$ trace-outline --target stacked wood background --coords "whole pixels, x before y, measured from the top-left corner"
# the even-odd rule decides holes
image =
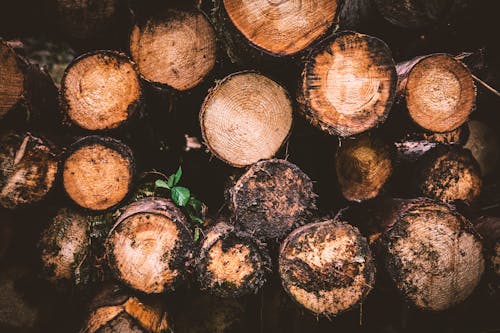
[[[17,0],[0,4],[0,332],[269,332],[316,333],[337,331],[412,332],[491,332],[499,330],[500,264],[500,50],[494,28],[496,20],[495,1],[443,0],[174,0]]]

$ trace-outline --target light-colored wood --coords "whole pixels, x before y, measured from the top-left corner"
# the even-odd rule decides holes
[[[10,109],[23,100],[25,89],[25,82],[26,80],[25,73],[22,67],[21,63],[14,50],[4,42],[0,40],[0,119],[11,110]]]

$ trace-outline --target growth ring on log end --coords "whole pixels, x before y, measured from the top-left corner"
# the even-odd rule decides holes
[[[384,232],[382,240],[386,267],[398,290],[403,294],[404,298],[420,309],[439,311],[447,309],[465,300],[472,292],[480,281],[484,268],[484,261],[481,242],[466,219],[447,205],[427,199],[416,199],[405,205],[396,213],[389,229]]]
[[[193,237],[189,229],[188,222],[182,212],[170,200],[157,198],[147,198],[128,205],[111,230],[106,241],[106,251],[109,265],[115,277],[130,287],[145,293],[159,293],[174,289],[175,285],[185,277],[186,261],[192,258],[193,252]]]
[[[310,53],[306,60],[302,74],[297,100],[306,118],[313,124],[329,134],[344,136],[354,135],[363,132],[384,122],[393,103],[397,82],[397,78],[395,66],[390,50],[386,44],[378,38],[354,32],[347,31],[340,33],[316,46]]]
[[[15,106],[24,99],[26,79],[25,74],[25,66],[12,48],[0,40],[0,118],[7,114],[11,108]]]
[[[80,206],[95,211],[106,210],[120,203],[127,195],[132,185],[135,166],[131,150],[120,141],[108,137],[94,136],[89,136],[81,139],[70,146],[63,168],[63,185],[66,192],[71,199]]]
[[[134,26],[130,38],[130,52],[133,59],[137,64],[141,75],[148,81],[161,85],[165,85],[181,91],[191,89],[203,80],[215,65],[216,57],[216,40],[214,30],[207,18],[200,11],[182,11],[169,9]]]
[[[335,316],[352,308],[362,302],[374,286],[375,280],[375,267],[367,241],[356,228],[346,223],[333,220],[322,221],[305,225],[293,231],[283,242],[280,250],[279,261],[279,272],[284,288],[296,302],[316,315],[323,315],[327,317]]]
[[[292,120],[292,103],[285,89],[274,81],[264,76],[254,72],[238,72],[228,76],[218,83],[210,92],[202,105],[199,117],[203,137],[208,147],[214,155],[229,164],[236,167],[243,167],[264,159],[273,157],[287,138],[291,128]]]
[[[68,66],[62,79],[60,96],[62,107],[71,122],[87,130],[102,130],[116,128],[129,119],[139,106],[141,95],[141,88],[139,75],[136,70],[135,64],[131,62],[125,54],[114,51],[99,51],[85,54],[76,59]]]

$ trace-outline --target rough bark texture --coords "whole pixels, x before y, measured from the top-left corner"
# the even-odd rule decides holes
[[[383,246],[386,268],[397,288],[408,302],[421,309],[436,311],[444,310],[462,302],[471,294],[479,282],[484,270],[484,262],[481,243],[470,222],[447,205],[428,199],[421,198],[408,201],[400,205],[398,211],[391,216],[391,220],[385,223],[388,227],[383,236]]]
[[[482,177],[494,176],[498,169],[500,158],[500,140],[498,134],[493,129],[483,122],[473,120],[468,122],[468,128],[470,132],[469,137],[464,146],[466,148],[470,150],[473,156],[479,164],[481,171]]]
[[[238,179],[233,187],[229,189],[228,194],[229,206],[233,214],[231,218],[232,222],[256,238],[264,240],[275,238],[282,238],[294,228],[307,222],[315,207],[316,195],[313,191],[313,184],[309,177],[295,165],[284,160],[272,159],[260,161],[253,165]]]
[[[300,80],[300,85],[297,98],[302,111],[308,120],[314,125],[328,133],[343,136],[349,136],[363,132],[384,122],[393,103],[397,81],[395,66],[391,53],[387,45],[377,38],[359,33],[346,31],[339,33],[315,46],[306,59]]]
[[[128,205],[118,219],[110,232],[106,242],[106,251],[109,265],[115,277],[130,287],[145,293],[160,293],[172,289],[186,277],[186,262],[193,258],[193,237],[189,228],[189,223],[183,214],[170,200],[159,198],[147,198]]]
[[[132,185],[135,166],[131,150],[120,141],[108,137],[94,136],[88,136],[77,141],[69,147],[63,168],[63,183],[65,191],[73,201],[82,207],[96,211],[101,211],[109,209],[119,204],[128,194]]]
[[[266,249],[263,244],[255,240],[249,235],[243,232],[236,230],[234,226],[221,221],[206,232],[195,262],[198,281],[202,290],[207,290],[214,295],[224,297],[236,297],[248,294],[256,293],[263,285],[270,270],[270,259]]]
[[[314,314],[329,317],[335,316],[360,304],[372,289],[375,282],[375,267],[367,241],[356,228],[346,223],[334,220],[329,220],[322,222],[310,223],[295,230],[285,239],[281,246],[279,258],[279,272],[285,289],[295,301]]]
[[[291,129],[292,119],[292,103],[285,89],[271,79],[254,72],[240,72],[229,75],[222,80],[210,91],[201,108],[199,118],[203,137],[208,147],[212,153],[225,162],[236,167],[243,167],[264,159],[273,157],[286,140]]]
[[[461,62],[450,55],[438,53],[414,58],[405,62],[398,63],[396,67],[398,75],[398,96],[405,104],[411,119],[418,125],[426,130],[434,132],[445,132],[452,131],[466,122],[475,105],[476,90],[472,76],[468,68]]]
[[[134,114],[140,104],[141,98],[141,87],[139,75],[135,65],[125,54],[114,51],[97,51],[84,54],[73,61],[66,69],[62,79],[60,96],[61,106],[66,117],[67,121],[87,130],[100,130],[113,129],[121,125]]]
[[[58,168],[58,159],[56,155],[55,148],[46,140],[35,136],[28,132],[24,133],[15,133],[11,132],[3,135],[0,139],[0,206],[12,209],[23,205],[37,202],[43,199],[51,189],[54,183]]]
[[[366,134],[353,139],[348,139],[342,140],[336,156],[336,171],[341,190],[345,198],[351,201],[361,201],[371,199],[377,196],[392,173],[392,156],[390,147],[381,140]]]
[[[175,9],[167,9],[159,12],[146,20],[137,22],[132,31],[130,38],[130,50],[132,57],[137,64],[141,75],[149,82],[162,86],[168,86],[181,91],[190,89],[199,84],[214,67],[216,59],[216,43],[214,30],[207,18],[200,11],[182,11]]]

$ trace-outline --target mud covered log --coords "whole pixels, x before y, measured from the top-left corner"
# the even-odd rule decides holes
[[[479,282],[484,270],[484,262],[481,243],[470,222],[449,206],[429,199],[421,198],[410,200],[399,206],[398,211],[391,216],[391,220],[386,222],[388,228],[382,236],[383,250],[386,268],[396,287],[407,301],[420,309],[436,311],[444,310],[462,302],[471,294]]]
[[[203,240],[195,262],[198,281],[201,289],[209,291],[212,295],[223,297],[237,297],[248,294],[255,294],[262,286],[266,281],[266,277],[270,270],[270,258],[264,245],[254,239],[249,234],[236,230],[234,226],[221,221],[207,231]]]
[[[309,177],[295,165],[287,161],[278,159],[260,161],[251,166],[235,183],[228,191],[228,200],[229,208],[232,212],[231,221],[238,226],[256,238],[264,240],[275,238],[282,238],[294,228],[307,222],[316,206],[316,195],[313,191],[313,184]]]
[[[500,287],[500,218],[496,217],[488,216],[482,216],[476,220],[474,225],[475,229],[481,236],[483,241],[483,245],[485,249],[485,254],[488,261],[488,268],[493,274],[496,278],[496,288]]]
[[[124,54],[116,51],[97,51],[82,55],[76,59],[68,66],[62,79],[60,96],[61,106],[68,122],[87,130],[102,130],[113,129],[120,126],[132,116],[140,105],[141,97],[141,87],[139,75],[136,69],[136,65]]]
[[[485,177],[492,176],[498,169],[500,158],[500,139],[497,133],[491,127],[480,121],[473,120],[468,122],[468,128],[470,133],[468,139],[465,144],[464,147],[470,150],[480,167],[482,176]]]
[[[410,117],[416,124],[426,130],[434,132],[449,132],[464,124],[475,106],[476,90],[472,76],[469,70],[462,62],[447,54],[429,54],[404,62],[398,63],[396,67],[398,75],[398,93],[400,100],[404,102]]]
[[[371,199],[377,196],[391,175],[392,171],[392,159],[390,147],[381,140],[370,135],[365,134],[354,139],[348,139],[342,140],[336,156],[336,170],[337,176],[343,196],[350,201],[361,201]]]
[[[90,313],[84,327],[79,333],[156,333],[171,332],[171,324],[167,317],[167,313],[160,299],[148,297],[149,298],[133,296],[120,288],[121,287],[110,285],[106,285],[102,291],[95,297],[90,306]]]
[[[135,166],[131,150],[120,141],[108,137],[94,136],[88,136],[77,141],[69,147],[63,168],[63,185],[67,194],[76,204],[89,210],[100,211],[109,209],[120,203],[128,194],[132,184]]]
[[[5,118],[9,115],[9,118],[26,120],[29,119],[34,126],[39,126],[38,122],[48,122],[47,116],[56,110],[57,103],[57,89],[49,75],[38,66],[30,63],[24,58],[18,55],[8,43],[0,39],[0,119]]]
[[[57,213],[49,224],[42,233],[40,241],[38,245],[41,251],[41,260],[44,273],[47,279],[53,283],[64,281],[68,281],[73,282],[79,269],[90,254],[90,221],[86,216],[67,208],[62,208]]]
[[[448,203],[456,201],[461,201],[467,204],[472,203],[480,195],[482,184],[480,167],[469,150],[460,147],[448,146],[440,146],[426,153],[419,162],[416,168],[417,172],[417,187],[419,192],[424,196]]]
[[[202,134],[205,142],[213,154],[225,162],[236,167],[243,167],[264,159],[273,157],[286,140],[291,129],[292,119],[292,103],[285,89],[274,81],[264,76],[254,72],[239,72],[230,75],[219,82],[209,93],[202,105],[199,117]]]
[[[58,160],[55,147],[45,139],[35,136],[28,132],[22,133],[17,133],[9,132],[0,137],[0,206],[12,209],[23,205],[37,202],[43,199],[52,188],[58,171]]]
[[[297,100],[303,113],[311,123],[329,134],[348,136],[363,132],[384,122],[393,103],[397,82],[395,66],[391,53],[387,45],[377,38],[359,33],[346,31],[339,33],[315,46],[306,59],[300,79]]]
[[[295,301],[316,315],[322,315],[328,317],[333,317],[360,304],[372,289],[375,282],[375,267],[367,241],[356,228],[344,222],[333,220],[328,220],[321,222],[311,223],[294,230],[284,241],[281,246],[279,258],[279,273],[281,277],[283,287]]]
[[[153,16],[143,20],[139,20],[132,30],[130,37],[130,52],[133,59],[137,64],[141,75],[148,81],[161,87],[167,86],[182,91],[190,89],[199,84],[214,67],[216,59],[216,42],[214,29],[202,12],[193,10],[164,9],[158,12]]]
[[[145,293],[161,293],[168,290],[173,290],[186,276],[186,262],[193,258],[193,237],[189,228],[189,223],[183,214],[170,200],[158,198],[146,198],[128,205],[118,219],[108,235],[106,242],[106,252],[109,265],[115,277],[130,287]]]

